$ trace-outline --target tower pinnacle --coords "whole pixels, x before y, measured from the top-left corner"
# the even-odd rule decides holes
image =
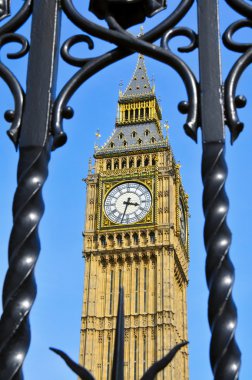
[[[163,135],[160,122],[162,117],[159,103],[156,97],[154,89],[149,80],[145,63],[144,56],[140,54],[138,57],[137,64],[132,77],[125,91],[120,91],[118,103],[118,112],[116,122],[115,129],[112,135],[104,145],[103,147],[96,149],[95,157],[126,151],[153,150],[167,147],[167,141]]]

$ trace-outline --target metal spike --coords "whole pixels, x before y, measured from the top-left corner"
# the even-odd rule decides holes
[[[113,366],[112,371],[111,380],[123,380],[124,378],[124,291],[122,287],[120,287],[119,292],[118,310],[117,317],[116,335],[115,338],[114,349]]]
[[[172,360],[178,351],[184,346],[188,344],[187,340],[186,342],[180,342],[182,343],[176,345],[169,353],[160,360],[154,363],[147,371],[143,376],[141,379],[142,380],[154,380],[154,379],[158,372],[159,372],[165,368]]]
[[[85,380],[95,380],[95,379],[90,372],[76,363],[66,354],[62,351],[54,348],[50,348],[51,352],[52,351],[61,357],[66,363],[70,369],[80,377],[80,379]]]

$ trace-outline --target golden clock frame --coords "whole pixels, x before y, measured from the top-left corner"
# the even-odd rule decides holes
[[[157,178],[157,172],[154,168],[154,170],[140,173],[136,173],[136,175],[132,175],[132,173],[124,174],[124,176],[118,175],[100,177],[98,188],[98,205],[97,209],[101,210],[98,215],[97,220],[97,230],[101,231],[104,230],[125,230],[129,228],[133,230],[142,227],[153,227],[153,225],[157,224],[157,187],[158,183]],[[151,195],[152,199],[152,204],[150,209],[146,216],[138,222],[126,225],[118,224],[113,222],[109,220],[105,213],[104,205],[104,201],[109,192],[116,186],[117,186],[126,182],[137,182],[141,184],[146,187],[149,191]]]

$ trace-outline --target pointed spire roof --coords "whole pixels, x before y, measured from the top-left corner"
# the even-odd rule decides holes
[[[136,96],[137,97],[143,95],[149,95],[153,93],[153,89],[151,87],[147,73],[147,72],[143,55],[139,54],[136,67],[132,77],[125,91],[122,96],[122,98],[127,97],[132,97]]]
[[[108,139],[102,147],[96,147],[95,157],[107,156],[117,154],[126,154],[129,152],[150,151],[163,149],[167,149],[167,140],[163,135],[160,121],[162,117],[159,103],[156,97],[154,89],[150,84],[143,55],[138,56],[137,64],[132,77],[124,93],[120,92],[118,103],[118,113],[115,128],[112,135]]]

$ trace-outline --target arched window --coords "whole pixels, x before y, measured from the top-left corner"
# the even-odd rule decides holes
[[[137,161],[137,167],[140,167],[141,165],[141,158],[138,158]]]
[[[142,107],[140,110],[140,118],[143,118],[144,116],[144,110]]]
[[[109,336],[108,340],[108,344],[107,359],[107,379],[105,380],[109,380],[110,378],[110,362],[111,346],[111,339]]]
[[[113,148],[115,144],[112,142],[110,144],[111,149],[112,148]]]
[[[142,140],[139,138],[138,140],[138,144],[141,145],[142,144]]]
[[[134,160],[132,157],[129,161],[129,166],[130,168],[134,167]]]
[[[135,118],[138,119],[139,115],[139,110],[137,108],[135,111]]]
[[[122,168],[126,168],[127,164],[126,159],[122,159]]]
[[[134,111],[132,108],[130,111],[130,120],[133,120],[134,115]]]
[[[139,297],[139,270],[140,269],[136,268],[135,277],[135,313],[139,312],[138,311]]]
[[[126,140],[124,140],[123,145],[125,146],[129,145],[128,144]]]
[[[136,131],[133,131],[132,133],[132,137],[135,138],[137,134]]]
[[[148,166],[149,164],[149,159],[147,156],[144,161],[144,166]]]
[[[152,230],[152,233],[151,231],[149,235],[150,237],[150,241],[152,244],[155,243],[155,234]]]
[[[106,245],[106,238],[103,234],[100,239],[102,247],[105,247]]]
[[[121,132],[118,137],[120,139],[122,139],[124,136],[125,135]]]
[[[117,243],[120,247],[122,244],[122,236],[123,235],[119,234],[117,236]]]
[[[145,136],[147,136],[151,133],[150,132],[147,128],[145,131]]]
[[[139,242],[138,234],[136,232],[135,234],[134,232],[133,237],[134,244],[138,244]]]
[[[125,119],[128,120],[128,110],[126,110],[125,113]]]
[[[152,164],[153,166],[156,165],[156,161],[154,157],[152,160]]]
[[[151,143],[155,143],[156,140],[153,136],[151,139]]]
[[[149,108],[147,106],[146,111],[146,117],[149,118]]]
[[[111,160],[107,160],[107,162],[106,166],[107,170],[111,170]]]
[[[114,164],[114,169],[119,169],[119,160],[117,159],[115,159]]]

